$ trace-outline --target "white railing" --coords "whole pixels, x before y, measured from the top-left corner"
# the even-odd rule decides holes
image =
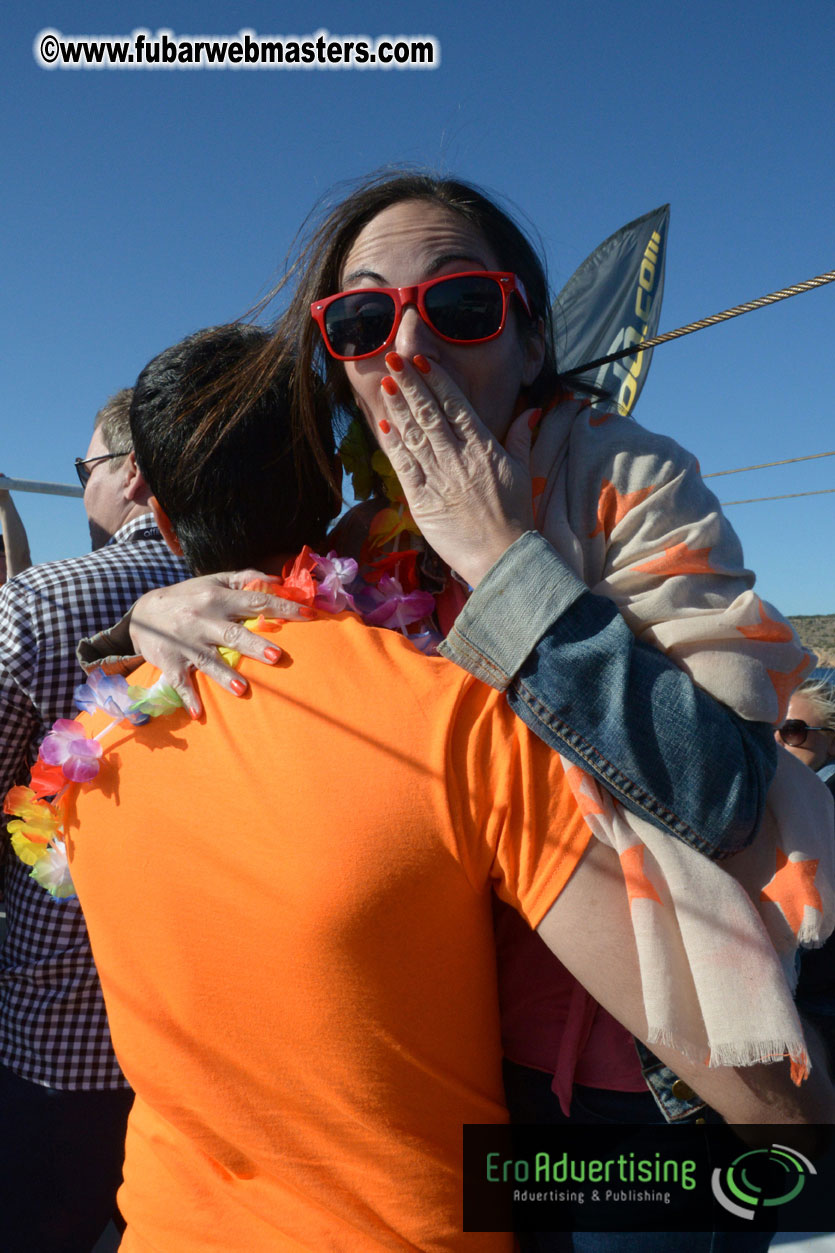
[[[75,485],[35,481],[12,478],[0,474],[0,490],[18,491],[79,498],[83,497],[83,490],[80,485]]]

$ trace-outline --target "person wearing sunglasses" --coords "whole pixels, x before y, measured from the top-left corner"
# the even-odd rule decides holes
[[[288,340],[297,359],[292,398],[301,456],[333,475],[311,379],[320,372],[336,427],[357,418],[342,455],[354,470],[358,505],[336,529],[334,547],[398,571],[396,551],[417,548],[417,579],[436,594],[438,625],[449,636],[439,651],[506,693],[513,710],[572,763],[586,770],[626,808],[701,851],[720,857],[748,843],[759,825],[776,758],[772,732],[789,688],[810,664],[791,629],[774,609],[754,594],[737,539],[699,476],[696,459],[669,440],[573,396],[557,370],[546,275],[534,249],[510,217],[478,189],[454,180],[407,174],[368,180],[323,218],[294,269],[296,287],[272,346],[229,382],[243,397],[257,393]],[[530,1021],[524,978],[516,977],[533,959],[517,946],[537,945],[536,936],[506,938],[499,928],[507,1055],[540,1080],[542,1100],[550,1100],[553,1074],[563,1108],[570,1108],[574,1083],[596,1091],[602,1118],[629,1121],[636,1119],[634,1097],[650,1119],[657,1107],[645,1087],[631,1040],[557,967],[546,1021]],[[212,580],[143,601],[133,614],[132,642],[165,673],[192,709],[199,708],[187,671],[193,664],[230,689],[239,680],[207,646],[228,643],[230,628],[242,653],[264,660],[263,643],[228,621],[252,616],[254,601],[238,579]],[[423,448],[451,417],[456,445],[488,450],[498,477],[462,475],[460,462],[450,468],[449,484],[421,513],[422,542],[378,455],[403,431],[403,444]],[[535,524],[505,496],[507,463],[490,453],[502,444],[511,456],[535,501]],[[431,550],[449,550],[450,535],[459,548],[451,567],[488,573],[473,594]],[[189,604],[189,638],[170,639],[171,614]],[[680,1118],[687,1103],[665,1091],[660,1099]],[[618,1247],[611,1234],[600,1247]]]
[[[4,896],[7,929],[0,951],[0,1245],[5,1253],[27,1250],[90,1250],[114,1215],[122,1165],[126,1122],[133,1097],[112,1049],[104,1004],[81,910],[76,900],[54,904],[29,876],[30,868],[13,855],[7,816],[0,820],[0,896]],[[187,567],[169,552],[153,519],[147,487],[134,462],[128,414],[132,392],[126,388],[113,395],[96,415],[89,447],[76,461],[94,551],[32,566],[0,589],[0,795],[27,782],[40,745],[56,719],[74,719],[74,692],[83,676],[74,657],[78,637],[106,626],[145,590],[186,577]],[[47,1160],[51,1185],[45,1189],[29,1167],[31,1159]]]
[[[134,503],[132,480],[136,472],[126,459],[130,457],[131,449],[109,449],[100,424],[95,427],[85,458],[75,458],[75,469],[84,493],[84,502],[93,551],[97,550],[108,544],[123,522],[148,513],[144,507]]]
[[[83,458],[76,457],[74,463],[79,482],[84,492],[95,467],[98,463],[122,458],[129,455],[129,450],[115,452],[111,452]]]
[[[779,743],[797,758],[817,773],[822,782],[835,794],[835,685],[823,679],[811,678],[804,681],[791,696],[786,719],[775,733]]]

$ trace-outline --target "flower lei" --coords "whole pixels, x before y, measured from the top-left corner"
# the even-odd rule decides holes
[[[111,722],[94,737],[87,737],[82,723],[71,719],[58,719],[41,744],[38,759],[32,769],[29,786],[16,786],[5,795],[4,812],[14,818],[8,825],[12,848],[20,860],[31,867],[30,876],[57,900],[66,900],[75,896],[68,864],[63,827],[66,819],[65,804],[71,784],[91,781],[98,774],[103,750],[101,740],[112,728],[126,719],[134,725],[140,725],[155,717],[173,712],[183,704],[174,689],[161,680],[149,688],[130,686],[121,675],[107,676],[100,670],[89,674],[87,682],[75,688],[74,699],[77,706],[90,714],[100,708],[110,715]]]
[[[421,590],[417,570],[418,550],[397,548],[385,555],[386,546],[399,544],[409,535],[420,537],[420,531],[413,519],[402,487],[388,458],[380,448],[371,446],[366,423],[354,418],[338,449],[343,467],[351,479],[354,496],[360,501],[368,500],[378,484],[389,503],[373,517],[360,553],[363,564],[363,581],[377,590],[367,592],[359,607],[368,623],[404,629],[405,622],[412,624],[422,620],[423,630],[409,635],[411,642],[426,653],[434,653],[442,635],[435,629],[434,616],[436,608],[435,596]],[[427,578],[424,554],[422,572]]]
[[[77,707],[90,715],[102,709],[112,720],[93,737],[88,737],[81,722],[59,718],[44,739],[28,785],[13,787],[6,795],[3,811],[14,819],[7,824],[13,850],[21,861],[31,867],[30,876],[56,900],[64,901],[76,896],[68,865],[64,830],[69,789],[72,784],[90,782],[98,775],[104,750],[101,742],[108,732],[125,720],[138,727],[153,718],[173,714],[183,706],[179,696],[162,678],[148,688],[128,684],[124,677],[96,670],[72,693]],[[365,581],[357,581],[358,562],[330,551],[325,558],[305,547],[295,560],[286,564],[280,579],[249,582],[245,588],[271,592],[306,607],[336,614],[346,609],[359,613],[368,624],[398,629],[422,651],[433,651],[434,638],[428,631],[412,636],[405,629],[427,617],[434,609],[434,597],[417,586],[416,551],[393,553],[372,564]],[[262,615],[244,623],[250,628],[276,632],[283,624],[281,620],[267,620]],[[234,667],[242,654],[222,647],[220,652]]]

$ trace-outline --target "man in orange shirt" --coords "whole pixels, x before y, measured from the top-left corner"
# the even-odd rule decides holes
[[[461,1124],[504,1122],[491,912],[492,890],[518,909],[597,998],[639,1035],[646,1032],[623,883],[614,853],[591,840],[557,757],[512,715],[503,697],[441,659],[422,656],[402,634],[364,626],[336,597],[333,612],[282,628],[280,664],[246,669],[250,687],[244,700],[200,682],[205,717],[191,722],[184,710],[136,728],[124,722],[104,733],[101,773],[72,800],[67,847],[103,986],[116,1054],[137,1095],[128,1130],[121,1208],[128,1226],[122,1249],[236,1253],[335,1249],[510,1250],[511,1235],[461,1232]],[[137,459],[153,492],[154,513],[169,544],[202,573],[254,562],[276,576],[304,542],[324,532],[334,500],[326,483],[301,483],[288,436],[285,376],[209,448],[196,438],[207,404],[223,403],[215,382],[225,369],[263,344],[263,333],[252,328],[221,328],[192,337],[149,363],[137,382],[131,416]],[[782,1066],[710,1072],[661,1047],[657,1052],[726,1115],[740,1121],[795,1121],[822,1115],[808,1091],[794,1092]],[[102,713],[92,723],[95,734],[110,720]],[[134,680],[149,685],[156,674],[139,672]]]

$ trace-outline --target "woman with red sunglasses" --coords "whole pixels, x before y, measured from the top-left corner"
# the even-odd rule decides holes
[[[404,174],[370,181],[336,207],[320,225],[295,268],[296,290],[270,350],[233,387],[249,396],[290,347],[296,361],[294,401],[299,438],[313,472],[334,474],[328,453],[331,432],[319,429],[312,379],[319,368],[337,424],[346,414],[364,421],[366,445],[355,425],[342,452],[353,466],[358,496],[369,496],[338,527],[334,545],[402,578],[405,592],[410,569],[436,596],[438,626],[450,636],[440,649],[485,681],[506,689],[514,709],[570,761],[589,772],[629,810],[713,857],[746,845],[758,827],[775,764],[771,730],[788,690],[809,665],[785,620],[753,594],[736,538],[700,478],[695,460],[671,441],[572,396],[556,370],[545,269],[515,222],[477,189],[452,180]],[[645,1088],[631,1039],[557,969],[551,997],[531,999],[529,973],[540,960],[536,936],[511,933],[499,923],[501,978],[514,1098],[523,1117],[530,1095],[552,1106],[540,1119],[574,1116],[579,1121],[650,1121],[657,1107]],[[186,673],[192,663],[228,687],[241,682],[205,646],[229,643],[229,619],[252,617],[253,597],[214,582],[160,596],[134,613],[133,642],[166,673],[190,706],[198,707]],[[170,645],[172,606],[200,605],[187,639]],[[376,444],[390,453],[427,545],[422,543]],[[235,629],[234,648],[263,660],[265,641]],[[659,1093],[674,1119],[688,1111],[681,1089]],[[709,1247],[707,1243],[677,1235],[676,1249]],[[419,550],[415,564],[395,556],[405,548]],[[618,1249],[616,1234],[594,1247]],[[550,1092],[554,1072],[562,1110]]]

